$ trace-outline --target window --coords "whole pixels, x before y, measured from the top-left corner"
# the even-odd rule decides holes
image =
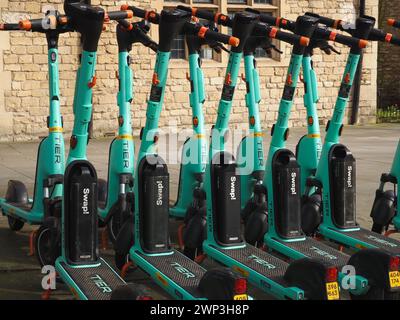
[[[165,0],[162,2],[165,9],[171,9],[180,4],[184,3],[189,6],[198,7],[204,10],[207,10],[215,12],[222,11],[220,7],[227,8],[228,14],[232,16],[236,12],[242,10],[248,6],[252,6],[264,13],[268,13],[273,15],[278,16],[278,9],[277,4],[280,0]],[[179,35],[173,42],[171,57],[173,59],[187,59],[188,54],[184,37],[183,35]],[[215,60],[220,61],[222,55],[215,53],[210,47],[202,47],[200,55],[202,59]],[[274,58],[276,54],[267,54],[262,48],[256,48],[255,57],[265,59]],[[223,31],[227,33],[226,28],[223,28]],[[231,30],[228,31],[231,35]]]

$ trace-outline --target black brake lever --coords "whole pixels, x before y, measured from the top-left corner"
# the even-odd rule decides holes
[[[276,46],[270,43],[266,46],[262,47],[265,51],[267,54],[271,54],[272,52],[273,51],[274,51],[280,54],[283,54],[283,51],[282,51],[276,47]]]

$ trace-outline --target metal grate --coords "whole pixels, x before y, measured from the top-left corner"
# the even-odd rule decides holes
[[[201,297],[197,290],[200,280],[205,275],[206,270],[196,263],[179,252],[175,251],[171,255],[165,256],[148,256],[136,251],[135,253],[152,265],[165,276],[177,284],[192,295],[199,298]]]
[[[348,255],[341,252],[331,247],[312,238],[307,237],[306,240],[298,241],[286,242],[275,239],[274,240],[302,254],[306,257],[325,262],[330,262],[336,266],[341,267],[346,265],[350,257]]]
[[[100,259],[100,265],[96,267],[73,267],[69,266],[63,262],[60,263],[62,267],[77,286],[89,300],[110,300],[112,291],[126,284],[103,259]],[[112,290],[105,289],[104,286],[103,282]]]

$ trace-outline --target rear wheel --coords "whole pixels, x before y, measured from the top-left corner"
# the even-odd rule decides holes
[[[9,228],[13,231],[19,231],[23,228],[24,224],[24,222],[16,218],[9,216],[7,216],[8,220]]]
[[[37,233],[35,244],[35,250],[37,258],[41,267],[48,265],[55,265],[55,261],[61,254],[61,248],[60,243],[54,243],[51,233],[51,229],[46,226],[41,226]]]

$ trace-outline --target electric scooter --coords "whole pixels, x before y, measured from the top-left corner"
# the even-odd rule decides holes
[[[3,215],[7,216],[10,229],[17,232],[22,229],[25,223],[33,225],[41,225],[39,230],[43,237],[48,237],[49,233],[45,232],[48,221],[55,217],[59,218],[61,214],[61,203],[63,176],[65,164],[65,158],[62,117],[60,113],[60,100],[58,66],[59,61],[58,52],[58,42],[60,34],[71,31],[67,26],[57,25],[57,20],[60,16],[58,12],[52,14],[48,12],[43,19],[25,20],[17,24],[0,24],[0,30],[22,30],[42,33],[46,35],[48,55],[49,99],[50,103],[49,114],[47,118],[48,136],[41,141],[38,148],[35,179],[34,194],[32,199],[29,198],[27,189],[23,182],[16,180],[9,180],[5,198],[0,199],[0,205]],[[42,266],[48,264],[46,259],[38,260]],[[31,252],[33,247],[32,239],[36,229],[31,236]],[[41,249],[36,246],[36,251]]]
[[[193,135],[186,140],[183,146],[181,160],[178,189],[178,195],[175,203],[170,209],[170,217],[186,219],[187,216],[191,216],[203,207],[204,202],[198,191],[202,187],[207,157],[207,144],[204,124],[203,105],[205,101],[204,75],[201,67],[202,61],[200,55],[201,48],[206,45],[219,54],[222,50],[226,50],[220,43],[213,41],[207,41],[203,38],[192,35],[186,35],[185,39],[188,49],[189,72],[188,79],[190,82],[191,91],[189,95],[190,104],[192,111],[192,117]]]
[[[258,23],[258,15],[247,12],[235,14],[233,20],[227,16],[220,14],[216,15],[206,11],[193,9],[192,13],[200,18],[226,25],[232,27],[233,35],[239,37],[242,45],[231,50],[223,91],[218,110],[218,117],[212,133],[209,157],[205,179],[205,187],[207,206],[207,237],[203,244],[203,250],[208,256],[248,277],[249,281],[261,289],[277,298],[298,300],[307,299],[339,299],[339,289],[337,283],[337,269],[328,263],[324,263],[311,259],[302,259],[289,264],[243,241],[241,236],[240,176],[233,156],[224,151],[224,147],[229,115],[244,49],[248,53],[257,47],[247,43],[253,40],[251,36],[260,37],[275,37],[294,44],[295,48],[309,44],[306,31],[304,37],[283,33],[267,25]],[[335,288],[335,292],[327,290],[326,283]],[[312,289],[309,285],[310,281],[316,284]],[[304,29],[308,27],[306,22]]]
[[[247,281],[228,269],[216,269],[207,271],[199,265],[181,253],[171,248],[169,241],[169,175],[166,163],[156,152],[158,122],[163,103],[172,43],[173,39],[179,34],[191,34],[203,38],[237,46],[239,39],[214,32],[201,25],[191,23],[191,14],[181,10],[163,10],[159,15],[155,13],[128,6],[121,7],[132,10],[136,16],[159,22],[159,44],[149,100],[148,101],[146,123],[141,135],[141,143],[135,175],[135,208],[134,223],[129,221],[122,227],[116,242],[130,247],[134,236],[133,246],[128,249],[116,246],[116,264],[120,265],[124,263],[129,250],[129,259],[148,274],[163,289],[176,299],[247,299]]]
[[[86,158],[88,138],[88,127],[92,113],[92,90],[96,83],[95,71],[98,42],[102,31],[105,18],[115,20],[123,20],[133,15],[124,11],[108,13],[106,17],[104,10],[81,1],[64,1],[65,16],[63,20],[72,29],[81,34],[83,48],[81,62],[77,74],[74,103],[74,125],[70,142],[70,148],[64,178],[64,188],[62,196],[61,233],[61,256],[57,258],[55,265],[56,272],[77,298],[84,300],[108,300],[116,296],[121,299],[120,293],[128,289],[127,285],[123,280],[99,254],[98,246],[97,197],[97,176],[95,168]],[[133,298],[138,298],[136,294]]]
[[[373,221],[372,231],[380,234],[384,232],[386,236],[396,233],[400,230],[400,217],[398,207],[399,202],[400,204],[400,192],[398,192],[398,184],[400,180],[400,141],[399,141],[392,165],[391,169],[389,173],[384,173],[381,175],[379,188],[377,189],[373,205],[370,216],[372,217]],[[387,23],[395,28],[400,28],[400,22],[390,18]],[[394,188],[390,189],[385,188],[387,184],[392,184]],[[388,229],[392,223],[394,229],[390,230]]]
[[[134,143],[132,133],[132,126],[130,105],[133,99],[133,75],[130,67],[131,61],[131,57],[129,53],[132,49],[132,45],[136,43],[140,43],[156,52],[158,45],[147,36],[150,26],[146,25],[144,21],[131,24],[122,19],[116,28],[117,38],[119,51],[118,56],[118,72],[119,90],[117,95],[117,99],[119,108],[118,125],[118,135],[111,143],[109,150],[108,175],[107,181],[99,179],[98,212],[100,221],[107,226],[108,233],[110,240],[114,243],[120,229],[124,222],[133,214],[134,206],[134,196],[133,192],[134,174]]]
[[[326,135],[315,177],[308,177],[305,193],[309,199],[308,212],[303,214],[314,215],[308,219],[314,222],[314,226],[308,228],[308,234],[319,234],[328,239],[357,251],[361,249],[370,248],[374,249],[374,259],[369,252],[364,250],[359,251],[358,260],[366,262],[361,274],[367,278],[375,277],[375,287],[367,293],[368,296],[377,299],[385,298],[390,299],[395,298],[400,287],[399,268],[400,242],[385,237],[362,228],[356,223],[355,208],[355,160],[350,150],[339,142],[343,127],[343,118],[362,50],[354,46],[351,50],[342,81],[341,86],[332,119],[328,122]],[[362,39],[386,41],[392,43],[397,43],[398,39],[389,35],[378,29],[374,29],[375,19],[371,17],[363,16],[356,20],[355,29],[343,28],[341,22],[313,14],[320,22],[330,27],[338,27],[358,38]],[[376,264],[381,266],[382,276],[376,277]],[[314,196],[316,193],[321,201]],[[306,198],[304,203],[308,203]]]
[[[300,203],[301,195],[298,188],[301,172],[294,156],[289,150],[284,149],[287,136],[287,126],[294,95],[290,95],[290,100],[284,98],[280,106],[278,122],[272,128],[272,140],[267,163],[266,172],[271,176],[265,176],[263,186],[260,186],[260,194],[264,187],[264,206],[267,206],[267,199],[274,199],[268,202],[268,232],[248,238],[249,233],[245,233],[246,239],[249,243],[262,242],[259,238],[264,236],[264,243],[270,250],[274,250],[291,259],[300,259],[305,257],[329,261],[340,270],[345,266],[352,263],[356,259],[338,251],[327,245],[305,236],[301,231],[301,217],[300,213],[301,207]],[[304,71],[310,73],[310,54],[314,48],[320,46],[327,48],[326,39],[332,39],[349,46],[359,46],[366,43],[355,38],[332,36],[333,32],[316,27],[312,34],[310,46],[304,50],[303,55],[299,55],[296,61],[292,61],[292,67],[288,74],[291,82],[285,85],[296,89],[301,67],[307,67]],[[279,27],[283,26],[287,29],[298,33],[297,22],[261,14],[260,20],[268,23],[275,24]],[[368,279],[356,274],[355,288],[350,291],[354,295],[360,295],[368,290]],[[261,212],[255,211],[250,215],[245,229],[259,230],[261,222],[257,216],[266,216],[265,210]],[[316,116],[316,109],[313,101],[308,107],[309,116]],[[306,97],[305,103],[309,103],[308,98],[312,98],[313,91],[305,80],[306,90],[311,96]],[[346,274],[339,271],[339,278],[343,279]],[[307,16],[316,24],[318,19]]]

